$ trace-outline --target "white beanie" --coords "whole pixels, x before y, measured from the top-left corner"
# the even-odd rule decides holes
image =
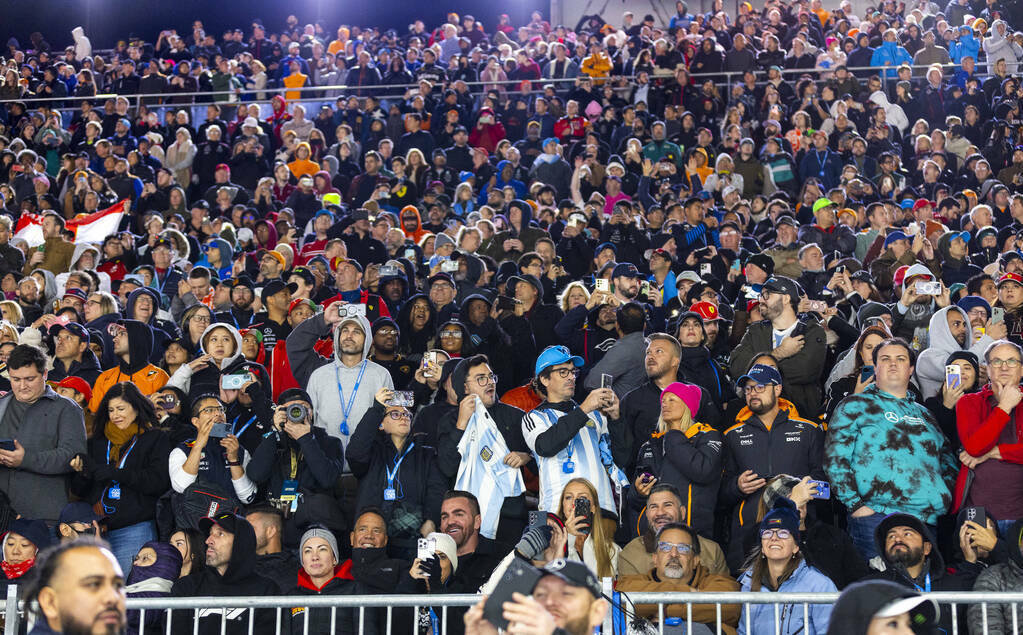
[[[435,532],[428,535],[426,539],[434,539],[436,542],[436,550],[447,556],[452,566],[452,573],[456,572],[458,564],[457,549],[456,543],[449,534]]]
[[[340,563],[339,551],[337,541],[333,533],[327,529],[320,526],[316,526],[306,531],[302,536],[300,542],[300,552],[308,540],[316,537],[321,538],[327,542],[333,553],[336,562]]]

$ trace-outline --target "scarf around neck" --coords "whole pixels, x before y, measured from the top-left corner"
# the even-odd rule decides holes
[[[136,421],[124,429],[121,429],[108,420],[104,428],[104,435],[111,444],[110,453],[110,459],[116,462],[120,460],[122,448],[131,440],[138,435],[140,429]]]

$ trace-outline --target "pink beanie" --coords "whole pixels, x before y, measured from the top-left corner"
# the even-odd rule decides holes
[[[677,382],[673,382],[662,391],[660,398],[662,399],[668,393],[674,394],[689,408],[691,416],[695,419],[696,415],[699,410],[702,394],[702,390],[699,386]]]

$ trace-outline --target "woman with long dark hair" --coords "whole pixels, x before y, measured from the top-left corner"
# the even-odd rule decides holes
[[[122,382],[112,386],[105,394],[97,410],[92,437],[88,441],[86,454],[74,457],[69,464],[75,473],[71,487],[73,492],[91,504],[102,506],[108,531],[106,538],[123,571],[129,570],[135,556],[145,543],[156,539],[156,500],[170,488],[167,461],[170,450],[169,441],[163,432],[154,428],[157,420],[153,405],[133,383]]]

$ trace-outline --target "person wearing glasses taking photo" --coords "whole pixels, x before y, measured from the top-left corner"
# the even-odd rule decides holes
[[[360,510],[372,506],[380,509],[386,523],[390,546],[395,556],[412,560],[416,554],[417,539],[437,530],[443,494],[449,488],[438,466],[436,449],[424,444],[421,437],[410,435],[412,414],[409,408],[393,404],[396,392],[383,386],[375,392],[373,404],[364,415],[350,438],[345,457],[359,483],[355,508]]]

